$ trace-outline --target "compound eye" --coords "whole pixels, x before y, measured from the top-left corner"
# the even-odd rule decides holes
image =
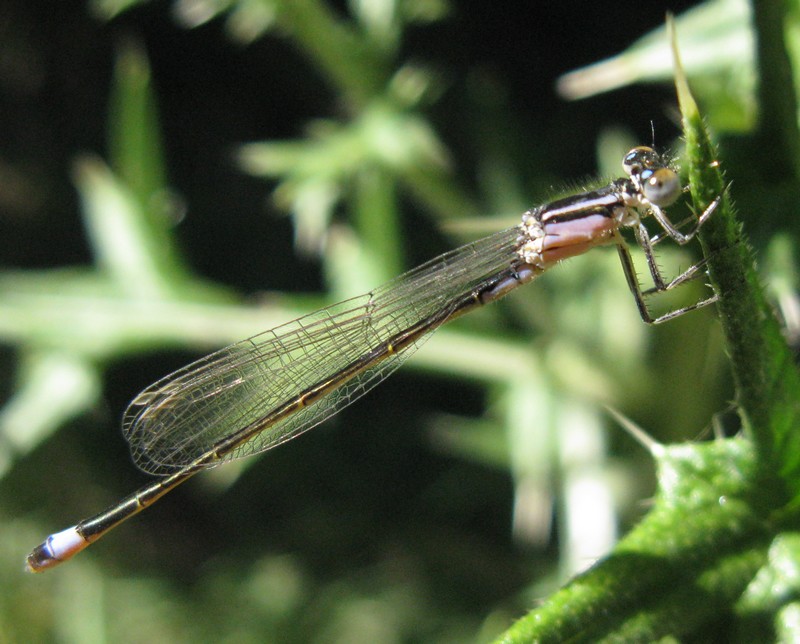
[[[660,168],[650,173],[642,185],[642,191],[646,199],[654,205],[663,208],[667,207],[674,203],[679,197],[681,193],[681,186],[679,177],[674,171],[668,168]]]
[[[646,169],[654,169],[663,165],[659,155],[652,148],[645,146],[639,146],[630,150],[625,156],[622,163],[625,173],[629,176],[637,175]]]

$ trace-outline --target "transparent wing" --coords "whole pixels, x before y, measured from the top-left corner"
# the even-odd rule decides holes
[[[325,382],[384,342],[432,316],[446,321],[449,307],[518,260],[515,253],[518,228],[511,228],[464,246],[432,260],[369,293],[320,310],[213,353],[177,371],[145,389],[131,402],[124,416],[123,429],[136,465],[148,473],[163,475],[180,469],[214,448],[219,441],[268,416],[270,412],[294,400],[318,383]],[[264,451],[315,426],[367,392],[397,368],[417,347],[413,344],[365,369],[314,403],[267,426],[260,433],[222,456],[223,461]]]

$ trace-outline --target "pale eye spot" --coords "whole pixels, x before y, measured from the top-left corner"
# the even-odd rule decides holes
[[[652,173],[645,181],[642,188],[644,195],[649,202],[658,207],[667,207],[676,201],[679,197],[681,193],[681,187],[680,180],[676,173],[672,170],[667,168],[660,168]]]

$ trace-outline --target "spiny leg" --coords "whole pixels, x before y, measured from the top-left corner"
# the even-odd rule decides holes
[[[653,280],[654,286],[643,291],[642,292],[644,296],[650,295],[654,293],[667,291],[699,276],[707,261],[706,257],[700,260],[671,280],[667,282],[662,274],[653,251],[653,239],[648,236],[648,232],[645,226],[640,222],[634,230],[635,236],[639,245],[644,253],[651,276]]]
[[[676,225],[671,224],[662,210],[658,207],[652,206],[651,211],[654,217],[662,228],[662,231],[653,236],[649,241],[651,246],[655,246],[666,238],[670,238],[680,245],[684,245],[692,240],[703,225],[710,217],[719,205],[724,195],[730,187],[730,182],[725,188],[722,193],[715,198],[704,210],[698,218],[694,215],[690,216],[680,222]],[[694,224],[688,233],[682,233],[679,229],[690,222]]]
[[[634,263],[627,245],[623,237],[617,232],[615,236],[615,240],[624,274],[630,290],[634,297],[638,310],[643,321],[649,324],[660,324],[684,314],[716,302],[719,296],[715,295],[690,305],[679,308],[656,317],[652,317],[645,300],[645,296],[659,292],[664,292],[687,281],[696,277],[706,261],[695,264],[686,271],[666,284],[655,266],[655,274],[659,276],[662,285],[657,284],[654,288],[643,291],[637,277]],[[650,249],[649,266],[651,260],[655,264],[652,258],[652,249]]]

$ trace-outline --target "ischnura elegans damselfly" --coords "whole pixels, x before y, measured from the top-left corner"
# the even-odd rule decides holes
[[[123,429],[136,464],[144,471],[162,477],[100,513],[49,537],[27,556],[27,569],[38,573],[68,559],[200,471],[229,460],[265,451],[316,426],[367,392],[394,371],[426,336],[444,323],[503,296],[540,275],[553,265],[602,244],[616,244],[627,281],[642,317],[647,323],[659,323],[716,301],[714,296],[654,318],[644,297],[673,288],[704,273],[700,262],[670,281],[663,279],[653,254],[654,245],[667,237],[682,245],[691,240],[722,198],[714,199],[685,234],[667,218],[665,210],[681,196],[682,188],[677,173],[650,147],[636,147],[623,157],[624,176],[597,190],[586,191],[528,210],[518,225],[450,251],[364,295],[338,303],[215,352],[149,386],[131,402],[123,418]],[[621,231],[630,228],[643,252],[654,284],[643,291]],[[641,219],[653,216],[662,232],[652,238]]]

